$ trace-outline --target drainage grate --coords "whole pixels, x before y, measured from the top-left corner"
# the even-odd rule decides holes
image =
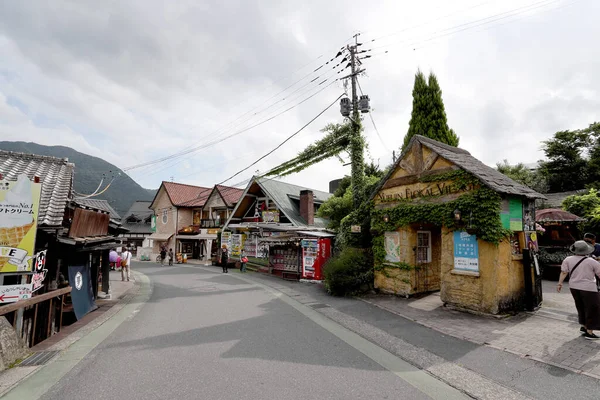
[[[19,366],[37,366],[44,365],[57,355],[60,351],[41,351],[36,353],[29,357],[19,364]]]
[[[314,304],[311,304],[310,307],[314,309],[317,309],[330,307],[329,305],[322,303],[318,303]]]

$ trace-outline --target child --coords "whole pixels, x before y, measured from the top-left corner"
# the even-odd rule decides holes
[[[173,261],[174,255],[172,247],[171,249],[170,247],[168,255],[169,259],[169,266],[172,266],[173,265]]]
[[[246,256],[244,251],[242,251],[240,261],[241,263],[240,272],[245,273],[246,271],[246,263],[248,262],[248,258]]]

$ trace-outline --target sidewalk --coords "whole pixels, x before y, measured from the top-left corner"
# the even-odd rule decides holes
[[[140,285],[136,283],[133,273],[130,282],[121,282],[120,271],[110,271],[110,277],[111,299],[97,299],[96,304],[98,308],[84,316],[83,318],[68,326],[64,326],[58,333],[30,348],[31,355],[41,352],[48,351],[61,352],[105,322],[115,314],[137,293]],[[43,366],[44,365],[22,366],[18,365],[0,372],[0,398],[21,381]]]
[[[407,299],[383,295],[370,295],[360,298],[364,301],[445,334],[501,350],[600,379],[600,343],[586,340],[580,335],[576,311],[573,301],[567,286],[561,294],[554,292],[555,282],[544,281],[544,300],[542,308],[536,312],[524,313],[515,316],[499,319],[492,317],[480,316],[454,310],[444,307],[438,292],[419,299]]]

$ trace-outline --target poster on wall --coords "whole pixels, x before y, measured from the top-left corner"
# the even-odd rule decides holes
[[[526,233],[525,231],[526,244],[526,248],[535,253],[539,251],[537,235],[537,231],[527,231]]]
[[[471,235],[466,232],[460,231],[454,231],[454,269],[477,272],[479,271],[478,248],[477,239],[475,235]]]
[[[384,236],[385,246],[386,253],[385,260],[389,262],[401,262],[400,251],[400,232],[385,232]]]
[[[16,181],[0,180],[0,273],[31,272],[37,228],[38,211],[41,191],[41,183],[35,183],[22,173]]]

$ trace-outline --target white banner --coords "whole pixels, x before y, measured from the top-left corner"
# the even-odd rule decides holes
[[[8,257],[9,259],[8,263],[13,265],[17,267],[17,271],[29,271],[29,261],[32,257],[28,256],[28,252],[22,249],[9,247],[0,247],[0,257]]]
[[[32,284],[22,284],[18,285],[8,285],[0,286],[0,303],[10,303],[31,298],[32,294]]]

